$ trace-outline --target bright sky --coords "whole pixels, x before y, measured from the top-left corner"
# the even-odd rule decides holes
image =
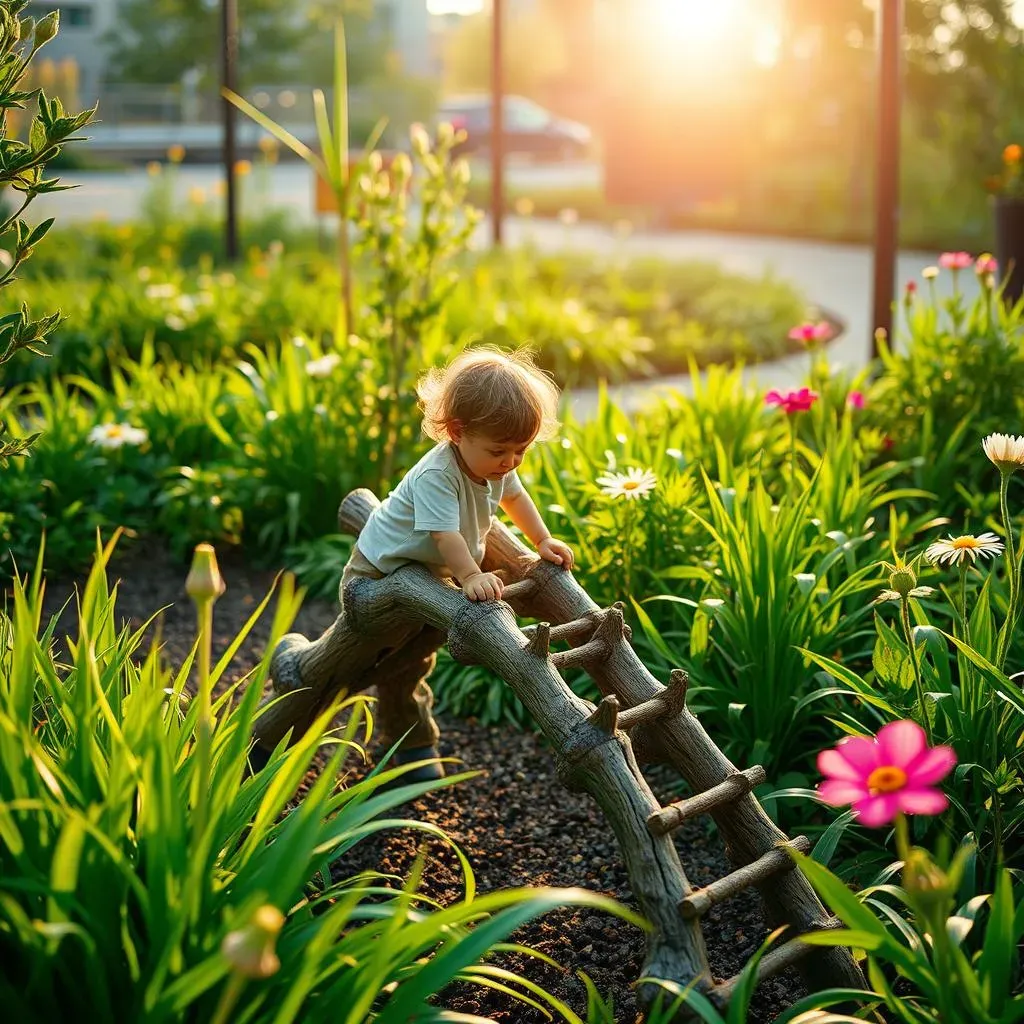
[[[484,0],[426,0],[428,9],[433,14],[455,13],[462,14],[472,14],[481,10]],[[1016,20],[1024,26],[1024,0],[1015,0],[1016,14]]]

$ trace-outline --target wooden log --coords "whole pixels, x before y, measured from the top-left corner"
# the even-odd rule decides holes
[[[765,854],[757,860],[738,869],[705,887],[683,898],[679,905],[680,911],[685,918],[700,918],[713,906],[755,885],[760,885],[779,874],[794,869],[795,863],[787,851],[789,847],[802,853],[810,852],[810,842],[806,837],[798,836],[791,841]]]
[[[762,766],[754,766],[729,777],[718,785],[704,792],[666,806],[649,818],[647,824],[650,831],[654,834],[664,834],[675,829],[686,820],[710,811],[724,803],[732,802],[749,793],[754,787],[763,783],[767,775]]]
[[[659,806],[633,758],[628,736],[615,729],[617,698],[595,707],[574,694],[560,677],[550,658],[538,658],[519,628],[509,601],[470,602],[457,590],[442,583],[421,566],[409,564],[380,580],[359,580],[346,591],[346,619],[376,636],[383,622],[393,629],[396,614],[447,632],[449,648],[454,657],[487,665],[509,684],[558,753],[558,776],[568,785],[589,791],[602,809],[618,841],[639,911],[654,925],[648,936],[643,975],[709,990],[711,978],[699,923],[682,918],[675,907],[691,888],[670,838],[651,836],[645,821]],[[370,492],[360,490],[347,497],[339,511],[339,524],[358,531],[375,500]],[[620,609],[606,629],[623,635]],[[515,603],[523,601],[523,592],[508,588]],[[535,597],[543,577],[531,577]],[[595,634],[609,617],[595,608],[600,617]],[[641,998],[652,998],[653,990],[644,985]],[[567,571],[551,563],[545,563],[559,573]]]
[[[685,706],[688,683],[688,675],[684,670],[672,670],[670,677],[670,684],[650,700],[622,712],[619,719],[619,728],[628,731],[636,726],[646,724],[668,715],[679,714]]]
[[[770,950],[762,956],[755,970],[755,987],[765,980],[793,966],[797,965],[818,947],[802,941],[798,936]],[[742,975],[738,974],[718,984],[708,994],[714,1004],[723,1009],[729,1004],[741,980]],[[842,927],[842,922],[835,917],[810,930],[814,931],[834,930]]]
[[[556,626],[549,625],[550,643],[565,642],[572,646],[578,646],[589,641],[592,637],[600,621],[600,615],[591,615],[575,621]],[[539,626],[531,625],[523,628],[524,635],[530,638]]]
[[[483,568],[489,571],[503,570],[510,581],[529,575],[539,586],[535,597],[517,609],[520,614],[549,621],[554,625],[573,621],[600,610],[574,579],[571,572],[532,556],[501,522],[496,522],[489,532]],[[738,771],[715,744],[692,713],[686,708],[678,715],[633,728],[630,741],[655,757],[675,766],[695,794],[711,789]],[[731,863],[737,866],[748,864],[787,840],[751,793],[731,803],[711,810]],[[807,879],[798,871],[787,872],[758,887],[772,928],[788,924],[799,934],[829,916]],[[594,663],[589,671],[603,694],[616,693],[626,707],[633,707],[653,698],[662,689],[628,644],[621,644],[606,661]],[[833,987],[862,988],[866,981],[849,951],[844,948],[817,948],[800,966],[809,988]]]

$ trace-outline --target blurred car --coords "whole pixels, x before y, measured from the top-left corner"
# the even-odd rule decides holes
[[[581,123],[559,117],[533,101],[521,96],[509,95],[503,97],[503,135],[505,152],[531,155],[538,158],[557,160],[580,159],[588,154],[592,139],[591,129]],[[454,150],[457,155],[483,155],[490,150],[492,130],[492,100],[488,94],[450,98],[439,107],[438,120],[465,130],[469,137]]]

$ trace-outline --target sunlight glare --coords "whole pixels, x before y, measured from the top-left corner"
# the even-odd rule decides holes
[[[652,14],[658,31],[671,38],[675,43],[688,42],[702,45],[721,41],[739,27],[738,17],[741,0],[651,0],[653,5]]]

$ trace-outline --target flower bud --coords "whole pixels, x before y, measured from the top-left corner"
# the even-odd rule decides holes
[[[52,11],[36,23],[34,37],[34,45],[37,49],[57,35],[59,24],[59,11]]]
[[[422,124],[414,123],[410,129],[410,138],[413,150],[421,158],[425,156],[430,150],[430,136]]]
[[[927,905],[931,908],[944,909],[951,894],[950,880],[947,874],[933,861],[928,853],[920,848],[915,847],[908,850],[902,873],[903,886],[922,906]]]
[[[219,571],[214,549],[211,545],[203,543],[196,546],[193,561],[185,583],[186,591],[196,604],[216,601],[226,588],[224,581]]]
[[[438,142],[441,147],[448,147],[455,141],[455,130],[453,125],[448,122],[442,122],[438,127]]]
[[[285,921],[284,915],[274,906],[264,905],[255,912],[249,924],[226,935],[221,945],[221,951],[235,972],[248,978],[261,979],[271,977],[280,967],[280,961],[274,949],[276,939]]]
[[[382,170],[383,164],[383,159],[382,154],[378,151],[374,150],[369,155],[367,161],[369,169],[373,174],[377,174]]]
[[[471,178],[471,169],[467,160],[460,158],[454,162],[452,169],[453,180],[460,185],[469,185]]]
[[[411,177],[412,173],[412,164],[410,158],[406,153],[400,152],[393,158],[390,169],[395,181],[403,183]]]
[[[917,583],[915,574],[910,565],[898,566],[890,575],[889,580],[889,587],[902,597],[906,597],[915,588]]]

